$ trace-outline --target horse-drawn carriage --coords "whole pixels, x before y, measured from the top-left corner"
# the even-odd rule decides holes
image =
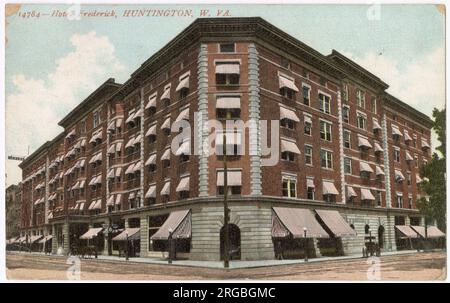
[[[363,257],[367,257],[376,255],[378,258],[381,254],[381,249],[379,243],[375,241],[377,237],[373,236],[366,236],[364,240],[364,246],[362,251],[363,255]]]

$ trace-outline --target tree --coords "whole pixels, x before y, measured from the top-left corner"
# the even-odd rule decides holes
[[[439,143],[442,144],[435,148],[441,154],[433,153],[431,161],[420,169],[420,174],[423,180],[419,187],[420,189],[425,195],[417,201],[417,207],[424,216],[425,220],[425,228],[427,231],[427,224],[435,220],[439,229],[446,230],[446,146],[445,142],[446,138],[446,113],[445,109],[441,111],[435,108],[433,111],[434,124],[433,129],[437,134]]]

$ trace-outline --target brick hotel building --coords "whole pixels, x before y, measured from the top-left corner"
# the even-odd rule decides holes
[[[388,84],[336,51],[326,57],[260,18],[199,18],[140,66],[123,85],[110,78],[58,123],[65,131],[43,145],[19,165],[23,172],[22,191],[22,236],[36,243],[49,243],[53,253],[68,253],[72,247],[95,243],[101,254],[118,253],[125,240],[136,255],[143,257],[165,255],[170,230],[176,240],[177,257],[198,260],[220,260],[223,240],[223,156],[208,153],[202,142],[210,136],[205,121],[215,118],[223,123],[228,119],[279,121],[280,159],[274,166],[263,166],[261,129],[259,125],[243,134],[247,153],[228,157],[228,173],[231,247],[235,250],[235,257],[243,260],[272,259],[281,250],[285,257],[295,257],[307,240],[315,255],[361,253],[366,235],[371,234],[385,251],[400,249],[404,237],[420,234],[424,222],[416,207],[420,184],[419,168],[430,160],[430,132],[432,120],[387,92]],[[170,144],[177,133],[171,125],[182,120],[189,121],[192,128],[190,140],[184,140],[176,151],[170,150]],[[240,148],[240,140],[226,140],[235,150]],[[200,155],[189,155],[196,143]]]

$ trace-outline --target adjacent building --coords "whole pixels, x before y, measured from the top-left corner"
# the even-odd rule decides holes
[[[176,241],[177,255],[199,260],[220,260],[223,249],[223,197],[226,178],[229,192],[231,247],[235,257],[245,260],[270,259],[281,253],[285,257],[295,257],[309,242],[312,255],[360,253],[367,235],[374,236],[384,250],[396,250],[396,226],[421,226],[423,221],[416,207],[420,184],[419,168],[430,159],[430,130],[433,123],[428,117],[386,92],[388,85],[379,78],[336,51],[325,56],[260,18],[199,18],[146,61],[121,85],[110,78],[58,123],[65,131],[43,145],[20,164],[23,173],[21,234],[48,236],[52,241],[52,253],[66,253],[74,247],[93,244],[104,254],[118,253],[126,245],[138,256],[160,255],[166,250],[169,236]],[[227,173],[225,179],[223,148],[226,139]],[[228,121],[236,122],[234,129],[225,128]],[[178,140],[181,129],[187,135]]]

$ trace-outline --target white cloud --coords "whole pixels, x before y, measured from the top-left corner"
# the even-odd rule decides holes
[[[11,79],[16,91],[6,96],[6,151],[8,155],[27,155],[28,144],[30,147],[30,154],[41,145],[61,132],[62,128],[57,125],[61,118],[66,114],[109,77],[124,70],[124,66],[120,63],[115,54],[115,49],[107,37],[98,35],[93,31],[86,34],[76,34],[69,38],[74,50],[55,62],[55,68],[46,79],[34,79],[21,74],[13,75]],[[7,185],[15,183],[21,180],[21,170],[17,167],[18,161],[7,161],[6,165],[7,179]]]
[[[433,108],[443,109],[445,105],[445,51],[444,47],[439,47],[412,62],[408,62],[405,66],[401,66],[400,60],[377,54],[369,53],[362,57],[357,57],[348,53],[344,54],[380,78],[390,86],[387,91],[399,99],[431,117]],[[437,137],[433,131],[432,142],[433,148],[437,146]]]

